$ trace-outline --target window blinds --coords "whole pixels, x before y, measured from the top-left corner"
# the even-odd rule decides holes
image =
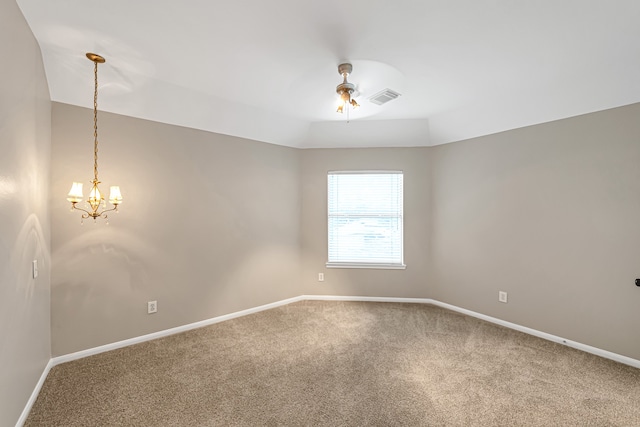
[[[403,173],[394,171],[374,172],[329,172],[328,177],[328,264],[403,265]]]

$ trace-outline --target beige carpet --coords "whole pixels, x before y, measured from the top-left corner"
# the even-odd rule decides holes
[[[105,353],[53,367],[25,426],[469,426],[640,426],[640,370],[440,308],[421,304],[305,301],[289,305],[177,335]]]

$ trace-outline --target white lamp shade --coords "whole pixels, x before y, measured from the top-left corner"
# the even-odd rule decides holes
[[[122,203],[123,198],[122,197],[119,186],[111,186],[110,189],[110,193],[109,202],[114,205],[118,205],[118,204]]]
[[[83,198],[83,184],[78,182],[73,182],[72,186],[67,198],[68,201],[74,203],[81,202]]]

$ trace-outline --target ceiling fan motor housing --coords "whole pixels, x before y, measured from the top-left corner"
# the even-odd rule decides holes
[[[353,94],[355,90],[355,85],[347,82],[348,83],[343,83],[339,84],[336,88],[336,92],[343,97],[344,96]]]
[[[343,63],[338,66],[338,71],[340,75],[344,75],[345,74],[349,75],[352,71],[352,64],[348,63]]]

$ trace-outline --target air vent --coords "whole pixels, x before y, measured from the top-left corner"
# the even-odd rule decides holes
[[[401,94],[387,88],[382,91],[377,93],[369,98],[371,102],[378,105],[382,105],[399,97]]]

